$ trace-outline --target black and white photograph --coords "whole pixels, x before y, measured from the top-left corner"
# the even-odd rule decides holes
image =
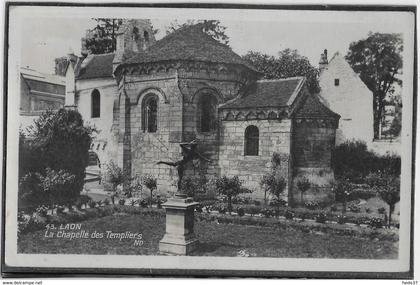
[[[64,272],[156,274],[178,276],[267,276],[309,277],[328,272],[350,277],[412,278],[413,244],[414,165],[417,77],[415,39],[416,7],[311,6],[259,6],[117,5],[10,3],[6,5],[5,119],[4,210],[4,272]]]

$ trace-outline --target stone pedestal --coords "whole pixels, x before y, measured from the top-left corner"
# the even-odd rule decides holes
[[[198,245],[198,240],[194,234],[194,211],[195,207],[198,203],[195,202],[190,198],[183,194],[178,194],[173,198],[169,199],[166,203],[162,204],[166,211],[166,232],[159,244],[159,250],[161,254],[187,255],[196,249]]]

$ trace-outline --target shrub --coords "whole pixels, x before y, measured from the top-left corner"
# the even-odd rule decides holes
[[[264,175],[260,183],[264,188],[266,192],[267,191],[275,197],[277,201],[279,201],[276,205],[277,209],[277,213],[279,213],[280,203],[281,200],[280,197],[284,190],[287,184],[285,178],[281,176],[277,175],[275,171],[273,171],[268,175]],[[276,160],[278,159],[273,156],[272,160]]]
[[[244,216],[245,212],[244,208],[240,207],[237,209],[237,214],[240,216]]]
[[[316,216],[315,221],[319,223],[325,223],[327,219],[326,214],[323,212],[321,212]]]
[[[110,204],[110,200],[107,198],[106,198],[103,203],[104,203],[105,207],[106,206]]]
[[[295,217],[295,213],[294,212],[290,210],[286,210],[285,214],[285,218],[289,220],[291,220]]]
[[[146,208],[148,207],[148,202],[144,199],[142,199],[139,204],[141,207]]]
[[[47,216],[48,207],[44,206],[46,205],[42,205],[38,207],[37,207],[35,211],[38,214],[42,217],[43,217]]]
[[[365,212],[368,213],[372,212],[371,211],[371,209],[367,207],[366,209],[365,207]]]
[[[61,192],[62,195],[58,195],[54,198],[63,199],[59,203],[66,204],[76,199],[80,194],[83,188],[85,175],[85,169],[88,165],[90,144],[91,146],[91,135],[95,131],[93,128],[84,126],[82,117],[77,111],[71,110],[61,109],[57,111],[47,111],[41,114],[39,118],[35,120],[29,132],[32,138],[30,142],[21,136],[20,146],[23,152],[19,152],[19,177],[21,178],[31,173],[38,173],[39,181],[44,188],[44,191]],[[28,194],[26,186],[22,185],[23,193],[29,200],[29,196],[38,196],[45,199],[45,195],[39,192],[40,189],[36,187]],[[36,198],[31,200],[33,202],[37,200],[38,205],[52,202],[50,201],[43,201]],[[59,174],[66,173],[68,177]],[[57,186],[62,183],[64,187]]]
[[[330,207],[330,210],[334,212],[336,212],[338,210],[336,206],[334,205]]]
[[[273,217],[273,213],[270,209],[264,208],[261,210],[261,214],[265,216],[267,218],[271,217],[272,215]]]
[[[121,205],[125,205],[126,202],[125,199],[119,199],[118,204]]]
[[[235,197],[241,193],[246,193],[250,192],[249,190],[242,187],[242,183],[239,179],[237,175],[232,178],[228,178],[230,177],[223,176],[223,177],[216,179],[216,187],[219,193],[219,194],[224,195],[227,197],[228,205],[228,212],[231,213],[232,209],[232,197]]]
[[[147,175],[143,177],[143,183],[150,192],[150,207],[152,206],[153,200],[153,191],[157,189],[157,179],[151,175]]]
[[[378,213],[381,214],[385,214],[386,210],[384,207],[380,207],[379,209],[378,207]]]
[[[315,202],[306,202],[305,205],[305,207],[311,210],[314,210],[319,209],[319,203]]]
[[[57,214],[62,214],[64,211],[64,207],[62,206],[58,206],[57,209]]]
[[[360,199],[367,200],[369,199],[377,196],[377,192],[375,190],[371,189],[366,189],[356,188],[358,189],[354,189],[350,192],[349,199],[349,200],[353,200]]]
[[[375,217],[374,217],[370,219],[369,224],[372,228],[382,228],[383,226],[383,220],[379,218]]]
[[[361,211],[361,207],[357,205],[353,204],[349,206],[350,211],[355,213],[359,213]]]
[[[91,208],[95,208],[97,204],[95,201],[91,200],[88,202],[89,207]]]
[[[337,222],[340,224],[345,224],[347,219],[345,215],[338,215],[337,218]]]
[[[310,189],[311,185],[311,184],[307,178],[306,177],[302,177],[304,178],[301,178],[297,181],[296,185],[301,194],[301,204],[303,204],[303,197],[305,192]]]
[[[245,207],[244,208],[245,212],[251,215],[252,216],[259,214],[261,211],[261,207],[259,206],[253,205],[249,205]]]

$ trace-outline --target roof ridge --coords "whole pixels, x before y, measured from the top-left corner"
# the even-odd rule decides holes
[[[257,83],[262,82],[273,82],[284,81],[300,79],[304,79],[306,77],[302,76],[295,76],[293,77],[280,78],[272,79],[261,79],[256,81]]]

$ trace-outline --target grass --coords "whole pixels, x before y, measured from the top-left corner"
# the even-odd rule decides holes
[[[269,227],[218,223],[201,220],[196,222],[195,231],[200,242],[199,248],[193,255],[206,256],[241,256],[284,257],[331,258],[350,258],[389,259],[398,257],[398,244],[391,241],[336,235],[331,233],[327,234],[315,231],[305,232],[292,228],[286,230],[275,227]],[[117,213],[113,215],[89,220],[81,223],[82,229],[91,232],[103,232],[107,231],[120,232],[142,232],[144,244],[140,246],[134,246],[133,240],[104,239],[75,239],[71,240],[59,238],[44,238],[45,230],[36,231],[21,236],[18,243],[18,249],[19,253],[80,254],[107,254],[130,255],[158,255],[158,244],[165,231],[165,217],[161,215],[154,215],[146,214],[132,215],[124,213]]]

